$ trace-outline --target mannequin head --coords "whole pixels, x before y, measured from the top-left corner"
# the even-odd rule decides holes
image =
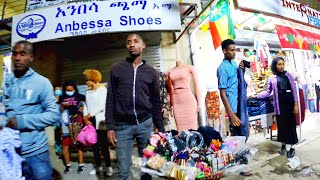
[[[182,66],[183,65],[182,60],[177,60],[176,62],[176,66]]]

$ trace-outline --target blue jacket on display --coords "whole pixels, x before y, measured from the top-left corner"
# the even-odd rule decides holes
[[[237,115],[239,119],[240,119],[242,123],[240,127],[240,131],[242,136],[246,136],[248,139],[249,135],[249,118],[247,108],[247,85],[244,78],[244,73],[242,68],[241,70],[240,66],[237,70],[238,74],[238,108]]]

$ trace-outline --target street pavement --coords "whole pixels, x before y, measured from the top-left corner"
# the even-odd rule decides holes
[[[276,180],[299,179],[307,179],[313,180],[320,179],[320,113],[316,114],[307,114],[305,122],[303,122],[301,129],[302,135],[298,145],[296,147],[296,155],[300,160],[301,164],[296,169],[292,169],[286,164],[289,162],[287,156],[281,156],[277,153],[281,145],[277,142],[268,140],[264,140],[263,134],[259,134],[254,136],[251,136],[248,141],[249,145],[258,149],[256,156],[254,158],[245,169],[251,171],[252,175],[248,177],[243,176],[239,175],[239,171],[232,174],[221,179],[224,180],[259,180],[263,179],[268,180]],[[304,172],[308,172],[308,170],[313,173],[302,173]],[[299,127],[297,131],[299,134]]]
[[[291,169],[287,164],[288,160],[286,156],[281,156],[277,153],[280,148],[280,144],[274,140],[270,140],[268,133],[265,137],[262,132],[260,133],[250,135],[247,145],[254,148],[258,149],[258,151],[249,164],[241,169],[237,169],[235,167],[226,172],[226,176],[222,180],[259,180],[263,179],[270,180],[303,179],[320,179],[320,113],[306,114],[306,118],[301,127],[301,139],[300,136],[300,129],[297,127],[298,136],[300,140],[298,145],[296,147],[296,156],[300,159],[301,163],[300,166],[295,169]],[[93,157],[92,152],[86,152],[85,155],[85,171],[81,174],[77,174],[77,153],[72,153],[72,167],[73,171],[68,175],[63,174],[64,166],[61,159],[58,159],[52,149],[51,152],[51,160],[53,167],[55,170],[55,179],[74,180],[116,179],[115,175],[117,171],[116,162],[112,163],[114,174],[112,177],[104,177],[101,175],[90,175],[89,173],[93,168]],[[242,171],[250,171],[253,175],[246,177],[239,174]],[[308,170],[313,172],[306,175],[302,173]],[[276,135],[276,130],[272,133]],[[135,150],[135,154],[137,154],[136,149]]]

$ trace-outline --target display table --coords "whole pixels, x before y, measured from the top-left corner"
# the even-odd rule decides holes
[[[269,113],[267,114],[263,114],[255,116],[249,117],[249,123],[251,122],[255,122],[255,126],[257,121],[257,120],[261,120],[261,126],[264,130],[264,137],[266,134],[266,130],[270,127],[271,127],[273,123],[273,119],[274,113]]]

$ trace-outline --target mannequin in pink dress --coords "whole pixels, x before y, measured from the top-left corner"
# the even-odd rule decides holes
[[[188,129],[198,130],[198,125],[197,114],[199,110],[200,106],[200,91],[198,83],[197,74],[194,66],[190,65],[183,65],[181,60],[176,61],[176,66],[173,68],[168,70],[167,73],[168,87],[170,96],[170,100],[171,110],[172,108],[178,132],[180,133],[184,130],[190,130]],[[190,76],[192,76],[194,83],[194,87],[196,98],[192,92],[190,86]]]

